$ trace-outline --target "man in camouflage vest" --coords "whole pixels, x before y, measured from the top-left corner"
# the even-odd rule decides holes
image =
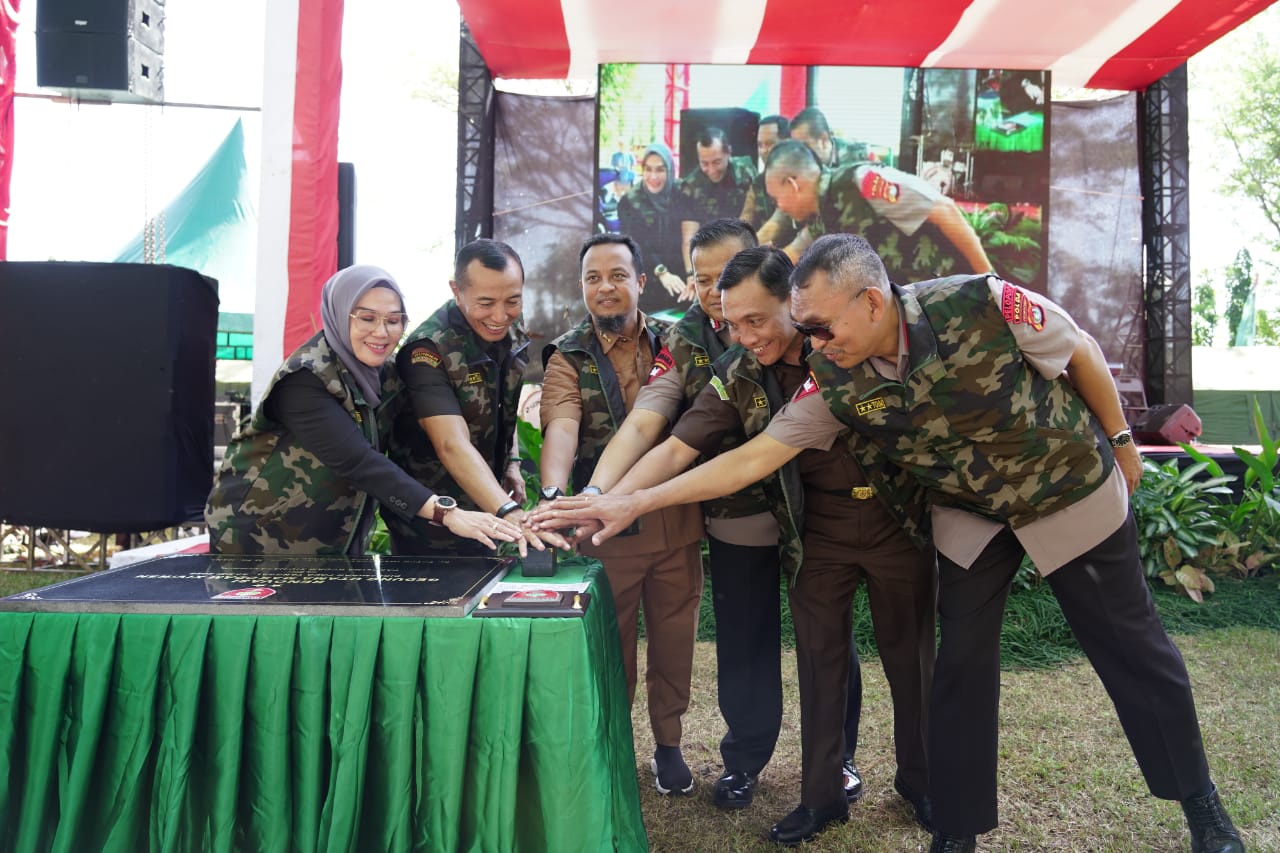
[[[850,143],[834,136],[824,114],[816,107],[809,107],[796,114],[791,123],[791,138],[801,142],[811,149],[823,167],[830,169],[835,169],[843,166],[867,162],[869,157],[866,143]]]
[[[874,163],[854,163],[830,169],[819,164],[816,154],[794,139],[778,144],[769,155],[765,186],[779,207],[772,220],[761,228],[760,241],[781,243],[780,229],[790,220],[801,230],[785,249],[794,260],[816,239],[826,233],[846,233],[864,236],[880,254],[892,280],[906,282],[953,272],[987,273],[993,269],[979,238],[953,200],[917,176]]]
[[[734,218],[740,215],[755,175],[755,169],[750,157],[734,157],[724,131],[717,127],[708,127],[697,137],[696,146],[699,168],[684,177],[677,186],[674,219],[680,223],[686,278],[691,288],[693,283],[693,272],[689,242],[701,224],[719,218]]]
[[[589,317],[548,346],[543,353],[545,371],[540,415],[544,434],[540,468],[544,498],[550,501],[567,490],[588,488],[597,461],[635,403],[642,381],[652,368],[667,326],[644,316],[637,304],[646,281],[640,250],[629,236],[608,233],[595,235],[584,243],[580,253],[582,292]],[[637,679],[637,621],[642,603],[648,648],[646,680],[650,721],[657,747],[651,763],[659,793],[689,793],[694,780],[681,752],[681,718],[688,706],[693,653],[702,585],[700,542],[702,527],[696,505],[666,509],[642,517],[633,531],[604,546],[580,545],[582,552],[602,559],[614,598],[629,694],[633,697]]]
[[[717,699],[727,730],[719,745],[725,769],[713,786],[712,802],[722,809],[744,809],[752,804],[758,776],[772,756],[782,724],[780,579],[784,560],[791,575],[800,560],[798,528],[784,537],[781,530],[797,527],[798,517],[786,512],[776,476],[735,493],[703,504],[716,625]],[[609,492],[644,454],[657,444],[713,377],[713,364],[732,344],[722,316],[717,282],[726,264],[737,252],[755,246],[755,232],[741,220],[718,219],[701,226],[690,241],[698,300],[670,330],[632,409],[600,458],[589,485]],[[843,783],[851,801],[861,795],[863,785],[853,761],[861,704],[861,682],[856,653],[851,647],[849,686],[845,719],[847,765]],[[742,440],[732,432],[716,450],[728,450]]]
[[[528,339],[520,325],[524,271],[518,255],[508,244],[480,238],[459,251],[450,287],[454,296],[405,338],[396,359],[396,368],[404,386],[394,403],[394,420],[388,451],[390,458],[433,491],[456,496],[463,508],[483,510],[520,524],[523,518],[524,486],[514,441],[519,397],[527,360]],[[411,521],[386,516],[396,555],[421,555],[474,547],[419,519]],[[530,534],[529,542],[539,549],[542,543]]]
[[[1141,477],[1143,467],[1098,343],[1051,301],[989,276],[956,276],[903,287],[892,286],[872,246],[859,237],[832,235],[819,239],[802,259],[793,276],[793,317],[832,365],[817,377],[822,392],[791,408],[790,417],[810,423],[813,436],[850,428],[917,479],[931,493],[933,534],[939,550],[939,611],[941,638],[931,703],[929,744],[934,825],[933,853],[975,850],[977,835],[995,828],[1000,627],[1011,582],[1026,553],[1046,578],[1080,644],[1107,689],[1152,795],[1182,802],[1195,853],[1236,853],[1244,849],[1210,778],[1185,666],[1155,612],[1143,572],[1128,498]]]
[[[790,122],[782,115],[769,115],[760,119],[757,130],[757,168],[741,212],[738,217],[758,229],[772,217],[776,209],[776,204],[767,193],[765,186],[765,164],[772,149],[780,142],[790,138]],[[778,240],[778,243],[789,242],[795,235],[788,235],[783,239]]]

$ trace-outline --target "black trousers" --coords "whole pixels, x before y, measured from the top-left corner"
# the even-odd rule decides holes
[[[778,549],[773,546],[741,546],[709,537],[709,547],[713,611],[715,615],[719,708],[728,728],[720,746],[726,772],[759,773],[771,759],[780,732],[782,715],[780,587],[781,575]],[[848,756],[855,752],[861,705],[861,676],[855,649],[850,642],[848,661],[850,674],[846,694],[841,697]]]
[[[1072,630],[1112,700],[1149,789],[1155,797],[1179,800],[1209,792],[1211,784],[1189,681],[1183,660],[1159,622],[1140,563],[1136,526],[1131,515],[1121,527],[1099,545],[1048,575],[1048,581]],[[935,828],[947,834],[968,835],[986,832],[997,826],[997,760],[1000,628],[1011,582],[1025,552],[1011,530],[1005,528],[989,544],[968,571],[939,556],[939,611],[941,638],[933,686],[929,727],[930,787]]]
[[[876,501],[855,501],[806,490],[805,562],[789,594],[796,630],[801,712],[802,768],[802,804],[819,809],[842,799],[839,768],[842,746],[853,741],[839,724],[847,709],[844,647],[852,633],[852,603],[858,586],[865,577],[876,642],[892,696],[895,757],[901,779],[915,791],[927,791],[929,771],[925,748],[926,716],[935,649],[935,560],[933,550],[920,551]]]

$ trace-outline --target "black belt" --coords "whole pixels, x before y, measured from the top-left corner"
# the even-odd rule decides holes
[[[875,491],[873,487],[862,485],[857,486],[853,486],[847,489],[829,490],[819,490],[823,493],[837,496],[848,497],[854,500],[869,500],[875,497]]]

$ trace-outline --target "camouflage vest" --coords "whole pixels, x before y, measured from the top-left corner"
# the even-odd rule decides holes
[[[1045,379],[1022,358],[1014,337],[990,293],[985,276],[956,276],[893,289],[907,330],[909,368],[903,383],[885,380],[866,361],[839,376],[829,367],[817,376],[833,415],[869,440],[855,444],[855,454],[861,461],[883,454],[930,489],[933,500],[1018,527],[1059,510],[1087,496],[1106,480],[1114,464],[1109,444],[1088,407],[1064,378]]]
[[[722,400],[729,402],[737,409],[748,440],[763,432],[773,416],[787,402],[772,370],[762,367],[756,358],[739,345],[734,345],[715,361],[715,375],[710,381]],[[777,471],[750,488],[762,490],[767,508],[773,513],[781,532],[780,552],[783,566],[794,580],[803,560],[803,489],[796,463],[793,459]]]
[[[877,214],[864,196],[857,177],[857,167],[876,164],[858,163],[824,172],[819,182],[819,214],[817,220],[808,226],[814,239],[827,233],[847,233],[865,237],[883,261],[891,281],[908,282],[946,275],[967,266],[951,242],[932,223],[924,222],[914,234],[908,236],[889,220]]]
[[[713,183],[699,167],[680,181],[677,188],[680,198],[680,218],[706,222],[716,218],[737,218],[742,211],[747,193],[755,176],[754,166],[750,157],[732,157],[720,182]]]
[[[295,436],[265,415],[266,402],[276,384],[291,373],[307,370],[318,376],[326,388],[359,425],[372,446],[379,447],[375,413],[363,399],[354,380],[320,333],[294,352],[274,376],[249,424],[233,438],[204,511],[213,553],[232,554],[342,555],[350,552],[354,543],[362,550],[365,542],[354,542],[362,529],[363,514],[371,509],[368,495],[337,475],[296,442]]]
[[[683,318],[667,332],[665,341],[666,347],[683,379],[684,402],[682,413],[690,407],[698,395],[714,375],[713,364],[727,349],[711,326],[710,319],[697,302],[686,311]],[[704,515],[714,518],[739,518],[771,510],[770,501],[761,485],[757,482],[733,494],[701,503]],[[738,445],[737,436],[726,436],[716,452],[721,453],[732,449]]]
[[[558,349],[574,368],[578,377],[582,407],[582,418],[580,422],[578,452],[571,474],[570,490],[577,491],[588,484],[605,446],[625,419],[627,412],[621,388],[613,368],[596,337],[592,323],[589,318],[545,347],[542,354],[544,369],[552,354]],[[650,351],[656,355],[660,348],[658,343],[669,328],[669,324],[646,316],[643,333],[647,338]]]
[[[510,336],[511,348],[505,363],[500,365],[491,358],[451,299],[413,331],[402,345],[401,351],[406,352],[416,343],[427,339],[434,344],[468,427],[470,440],[500,483],[508,462],[516,425],[520,391],[527,362],[528,339],[522,329],[514,326]],[[407,393],[401,393],[393,409],[394,417],[388,453],[391,459],[432,491],[455,497],[464,508],[474,509],[475,505],[448,472],[421,426]]]

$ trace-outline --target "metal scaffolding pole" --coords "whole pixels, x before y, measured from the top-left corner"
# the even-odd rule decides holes
[[[492,77],[466,25],[461,22],[458,86],[458,108],[457,201],[455,227],[456,250],[476,238],[493,236],[493,221],[495,100]]]

